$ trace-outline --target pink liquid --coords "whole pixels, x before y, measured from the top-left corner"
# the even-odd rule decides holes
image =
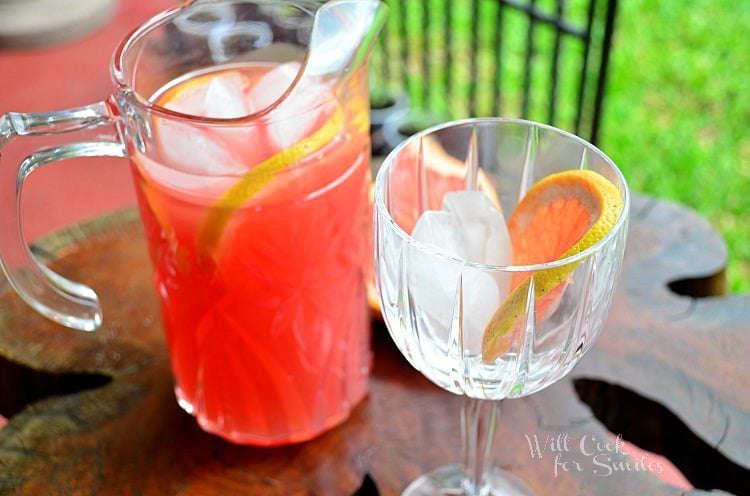
[[[154,171],[163,164],[174,168],[159,150],[158,136],[147,155],[133,150],[133,166],[142,215],[155,272],[155,278],[180,404],[197,418],[203,428],[240,444],[279,445],[307,440],[346,419],[354,405],[365,396],[371,359],[369,347],[369,321],[363,277],[363,262],[366,258],[364,237],[368,228],[369,136],[359,120],[368,103],[363,77],[353,97],[344,104],[344,124],[337,137],[322,149],[285,170],[230,214],[210,253],[202,245],[207,214],[238,177],[207,181],[199,188],[184,188],[178,183],[166,185]],[[261,157],[268,157],[281,150],[270,149],[270,139],[255,139],[267,131],[260,122],[247,129],[254,137],[246,150],[235,134],[218,134],[221,146],[251,169]],[[332,113],[324,109],[310,134],[323,125]],[[242,68],[251,81],[258,77],[258,66]],[[179,84],[191,85],[190,79]]]

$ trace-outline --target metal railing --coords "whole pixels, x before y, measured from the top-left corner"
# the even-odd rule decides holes
[[[400,131],[406,134],[439,121],[468,117],[495,115],[531,119],[550,124],[572,132],[595,144],[598,139],[618,0],[385,0],[391,10],[388,22],[371,57],[371,96],[374,111],[393,103],[408,109],[400,112]]]

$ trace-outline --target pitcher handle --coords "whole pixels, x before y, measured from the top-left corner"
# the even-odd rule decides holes
[[[24,237],[20,212],[21,194],[24,181],[33,170],[49,163],[71,158],[104,156],[125,157],[126,149],[120,141],[95,141],[77,142],[41,149],[29,155],[15,169],[2,162],[2,148],[16,137],[51,135],[94,128],[114,122],[110,108],[105,101],[89,105],[60,111],[44,113],[8,113],[0,117],[0,209],[0,265],[12,287],[26,303],[42,315],[60,324],[77,330],[90,331],[96,330],[102,323],[102,311],[97,294],[87,286],[67,279],[48,268],[33,256]]]

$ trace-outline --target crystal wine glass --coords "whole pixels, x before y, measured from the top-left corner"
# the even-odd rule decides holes
[[[595,342],[610,307],[625,248],[629,210],[629,193],[624,177],[612,161],[594,146],[565,131],[525,120],[498,118],[476,118],[442,124],[410,137],[386,157],[376,177],[374,222],[376,279],[382,313],[393,342],[414,368],[446,391],[465,396],[462,418],[463,461],[425,474],[410,484],[403,495],[461,494],[468,495],[528,494],[525,483],[492,465],[493,434],[500,401],[534,394],[565,376]],[[576,207],[543,205],[544,199],[564,191],[565,181],[530,200],[518,217],[536,215],[532,230],[526,232],[526,244],[511,240],[514,211],[537,182],[553,174],[568,171],[595,171],[610,188],[610,198],[620,205],[598,240],[572,254],[567,246],[548,249],[545,245],[575,242],[580,237],[567,232],[577,224]],[[585,190],[571,189],[572,201],[594,220],[599,213]],[[487,217],[488,208],[501,213],[500,219]],[[543,259],[551,253],[561,251],[553,259]]]

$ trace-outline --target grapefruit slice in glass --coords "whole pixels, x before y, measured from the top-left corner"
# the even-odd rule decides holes
[[[609,180],[592,170],[569,170],[547,176],[533,185],[514,210],[508,222],[508,227],[513,248],[514,265],[519,266],[547,263],[573,256],[589,248],[605,237],[616,224],[625,205],[618,190]],[[517,324],[522,321],[526,313],[532,281],[537,321],[543,320],[557,304],[572,273],[584,261],[580,259],[564,265],[557,265],[531,273],[522,271],[514,274],[510,293],[497,310],[484,331],[482,353],[483,361],[490,363],[510,350],[518,331]]]

